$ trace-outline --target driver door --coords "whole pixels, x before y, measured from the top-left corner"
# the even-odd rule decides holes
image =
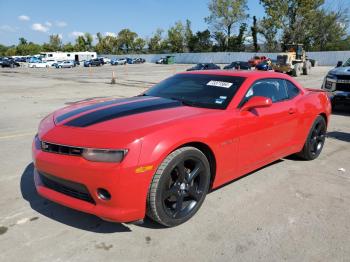
[[[242,105],[251,98],[255,96],[269,97],[272,101],[272,105],[268,107],[255,108],[248,111],[240,111],[239,116],[239,125],[238,167],[239,173],[247,173],[272,161],[279,158],[283,154],[283,150],[289,149],[285,147],[291,142],[295,128],[295,121],[293,121],[295,117],[291,112],[285,85],[283,79],[264,79],[256,82],[250,87],[241,104]]]

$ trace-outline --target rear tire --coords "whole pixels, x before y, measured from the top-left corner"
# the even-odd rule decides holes
[[[147,199],[147,216],[156,222],[167,227],[172,227],[183,223],[190,219],[200,208],[208,191],[210,182],[210,168],[208,160],[202,152],[196,148],[192,147],[184,147],[174,151],[166,157],[157,170],[152,180]]]
[[[311,62],[309,61],[305,61],[305,66],[303,68],[303,74],[305,75],[309,75],[311,71]]]
[[[315,120],[310,130],[302,151],[297,154],[300,157],[305,160],[313,160],[317,158],[320,154],[323,148],[325,142],[325,138],[327,126],[324,117],[323,117],[319,115]]]

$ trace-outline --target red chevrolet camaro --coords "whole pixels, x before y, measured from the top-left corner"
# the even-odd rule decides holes
[[[33,142],[34,176],[37,191],[41,196],[66,206],[95,215],[109,221],[125,222],[143,219],[146,215],[157,222],[166,226],[175,226],[188,220],[196,213],[202,204],[208,191],[281,158],[295,153],[308,161],[317,158],[323,148],[326,130],[331,110],[330,102],[326,94],[318,90],[304,89],[293,79],[287,75],[270,72],[216,71],[196,71],[177,74],[157,84],[141,95],[124,99],[97,100],[78,103],[56,111],[41,121],[38,132]]]

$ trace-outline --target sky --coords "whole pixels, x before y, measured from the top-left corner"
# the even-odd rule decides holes
[[[88,32],[94,34],[100,32],[105,35],[112,35],[118,33],[121,29],[128,28],[135,32],[142,37],[149,37],[155,32],[158,27],[166,30],[177,21],[184,21],[188,18],[192,23],[192,31],[208,29],[208,25],[205,22],[203,18],[209,15],[208,6],[208,0],[175,0],[171,1],[163,0],[101,0],[97,1],[93,0],[63,0],[55,1],[33,0],[0,0],[0,44],[8,45],[17,44],[19,37],[23,37],[29,41],[39,43],[48,42],[49,35],[54,34],[59,34],[62,38],[63,43],[74,42],[75,38],[84,32]],[[246,22],[251,23],[252,18],[255,14],[259,18],[264,15],[264,8],[259,4],[259,0],[248,0],[248,12],[251,18]],[[350,0],[325,0],[329,8],[335,8],[339,3],[350,7]]]

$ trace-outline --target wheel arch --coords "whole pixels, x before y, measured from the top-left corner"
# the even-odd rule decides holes
[[[319,114],[322,118],[323,117],[326,123],[327,126],[328,124],[328,119],[327,115],[323,112]]]

